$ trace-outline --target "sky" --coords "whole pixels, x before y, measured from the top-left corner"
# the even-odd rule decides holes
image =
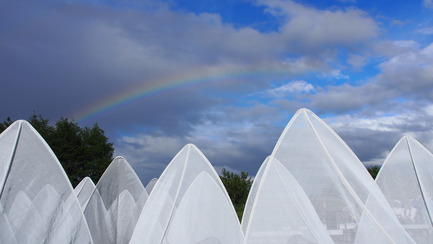
[[[254,176],[263,161],[271,152],[284,128],[298,109],[307,107],[325,121],[348,145],[365,165],[381,165],[392,148],[402,136],[411,135],[432,152],[433,146],[433,0],[408,1],[307,0],[303,1],[277,0],[214,0],[192,1],[115,0],[15,1],[0,0],[0,120],[29,118],[35,112],[54,123],[61,117],[73,119],[81,126],[91,126],[97,122],[115,147],[115,156],[120,155],[127,159],[144,183],[160,175],[171,160],[186,144],[193,143],[202,151],[218,172],[223,168],[236,172],[245,171]]]

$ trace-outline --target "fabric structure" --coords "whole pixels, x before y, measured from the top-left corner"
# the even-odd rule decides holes
[[[256,175],[245,206],[241,225],[229,196],[218,174],[200,150],[192,144],[185,145],[170,162],[160,177],[152,179],[145,188],[126,158],[116,156],[96,185],[87,176],[73,189],[63,168],[45,141],[27,121],[16,121],[0,134],[0,243],[36,243],[154,244],[227,243],[235,244],[276,243],[289,243],[298,244],[315,243],[334,244],[433,243],[433,154],[412,137],[404,137],[398,142],[385,161],[375,182],[362,163],[338,135],[322,120],[309,110],[300,108],[287,125],[270,155],[264,161]]]
[[[285,167],[277,160],[271,156],[265,162],[260,169],[253,188],[248,199],[247,205],[253,202],[246,213],[249,217],[245,216],[244,221],[248,220],[248,224],[243,222],[243,226],[247,226],[245,236],[245,243],[313,243],[334,243],[326,231],[311,203],[301,187]]]
[[[146,188],[145,186],[146,190],[148,192],[149,196],[152,191],[154,187],[158,180],[157,178],[153,178],[146,186]]]
[[[218,175],[203,154],[193,144],[188,144],[176,155],[164,171],[155,186],[142,212],[138,221],[130,243],[243,243],[243,236],[241,228],[231,201]]]
[[[278,141],[271,155],[275,159],[279,161],[290,173],[299,184],[309,199],[321,221],[326,227],[328,233],[335,243],[415,243],[401,226],[384,196],[369,174],[364,166],[339,136],[324,122],[308,109],[300,109],[289,122]]]
[[[243,213],[241,222],[241,226],[244,234],[246,233],[252,210],[257,194],[264,173],[270,157],[268,156],[264,161],[260,167],[255,177],[252,185],[249,192],[248,196]]]
[[[106,170],[98,182],[94,191],[88,202],[84,212],[93,240],[95,244],[101,243],[102,244],[115,243],[119,244],[128,243],[134,229],[139,215],[147,199],[148,195],[144,187],[132,168],[126,160],[122,157],[116,157]]]
[[[5,130],[0,136],[0,243],[93,243],[79,203],[67,176],[56,157],[44,140],[27,121],[16,121]]]
[[[418,244],[433,243],[433,230],[432,226],[433,202],[433,154],[412,137],[406,136],[400,139],[388,156],[380,170],[376,180],[376,182],[384,194],[401,224]]]
[[[86,177],[75,187],[74,191],[83,210],[86,207],[89,200],[95,189],[95,185],[92,180],[88,177]]]

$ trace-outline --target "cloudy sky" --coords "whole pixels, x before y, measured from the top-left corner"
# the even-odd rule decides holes
[[[264,158],[270,154],[284,127],[299,108],[309,108],[328,123],[354,151],[364,164],[381,164],[391,149],[403,135],[413,136],[429,149],[433,149],[433,0],[412,1],[308,0],[304,1],[268,0],[214,0],[118,1],[114,0],[12,1],[2,0],[0,10],[0,119],[26,119],[35,112],[55,123],[60,117],[74,118],[81,126],[92,126],[96,121],[115,145],[115,155],[124,155],[144,182],[159,176],[176,153],[187,143],[196,144],[218,171],[223,167],[237,172],[244,170],[254,176]]]

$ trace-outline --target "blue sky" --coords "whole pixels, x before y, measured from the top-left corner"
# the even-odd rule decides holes
[[[343,138],[365,164],[381,164],[394,145],[404,135],[413,136],[429,149],[433,150],[433,4],[432,0],[414,1],[287,1],[283,0],[205,1],[134,1],[54,1],[3,1],[0,10],[0,76],[2,87],[0,91],[0,114],[1,118],[26,119],[35,111],[54,122],[62,116],[77,119],[82,126],[90,126],[97,122],[116,147],[115,155],[122,155],[129,161],[144,182],[159,176],[167,164],[186,143],[193,143],[199,147],[218,171],[223,167],[237,171],[244,170],[254,176],[265,157],[270,154],[284,127],[299,108],[307,107],[323,119]],[[144,94],[132,102],[85,119],[85,112],[123,95],[127,96],[137,91]],[[152,95],[144,95],[159,87],[170,87]]]

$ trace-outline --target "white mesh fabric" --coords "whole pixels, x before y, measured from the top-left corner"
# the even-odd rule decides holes
[[[93,182],[89,177],[85,177],[75,188],[74,191],[83,210],[86,206],[89,200],[95,189],[95,186]]]
[[[180,200],[180,203],[173,216],[162,243],[186,244],[193,243],[209,243],[208,240],[212,240],[212,243],[243,243],[243,236],[239,228],[239,222],[233,221],[232,208],[231,203],[227,201],[226,197],[212,177],[206,172],[201,172],[195,179]]]
[[[64,243],[92,243],[90,235],[80,207],[71,185],[63,169],[54,154],[39,134],[26,121],[17,121],[0,135],[0,169],[9,169],[6,173],[1,171],[0,182],[4,182],[1,192],[0,201],[1,218],[6,219],[10,228],[0,229],[0,236],[10,236],[11,229],[17,243],[58,243],[59,239]]]
[[[147,191],[143,191],[142,195],[140,196],[133,209],[133,214],[132,212],[131,217],[127,226],[125,234],[130,238],[132,235],[139,217],[144,206],[147,201],[148,197],[148,195]]]
[[[130,222],[138,218],[132,216],[133,214],[141,211],[141,209],[134,211],[137,202],[142,194],[147,194],[144,187],[132,168],[126,160],[122,157],[116,157],[106,170],[98,182],[94,191],[84,211],[85,216],[89,226],[93,239],[94,243],[115,243],[120,244],[129,242],[130,236],[127,227],[134,228],[135,224]]]
[[[130,243],[161,243],[166,235],[173,235],[168,232],[170,228],[171,222],[185,194],[199,175],[204,172],[208,174],[216,184],[215,189],[219,189],[220,193],[214,191],[214,195],[222,194],[226,202],[230,203],[230,208],[226,208],[225,213],[214,213],[228,216],[223,223],[219,222],[213,222],[215,231],[219,229],[219,225],[232,225],[236,226],[235,232],[242,234],[241,228],[235,212],[227,193],[218,175],[203,154],[193,144],[188,144],[176,155],[164,171],[155,186],[139,218]],[[210,235],[208,240],[206,237],[203,241],[217,241]],[[207,232],[203,234],[212,233],[212,229]],[[194,233],[198,236],[203,235],[200,233]]]
[[[94,243],[103,243],[101,242],[110,243],[115,243],[115,229],[114,224],[112,218],[109,214],[97,190],[95,190],[92,195],[86,206],[86,208],[84,211],[85,217],[91,233]]]
[[[8,218],[5,214],[1,205],[0,206],[0,228],[1,232],[0,237],[0,243],[18,244],[18,243],[15,237],[14,231],[13,231]]]
[[[261,168],[263,172],[256,194],[250,216],[245,238],[245,243],[292,243],[296,244],[313,243],[333,243],[308,198],[303,191],[301,187],[283,165],[275,159],[271,157],[267,162],[265,168]]]
[[[7,174],[10,168],[14,153],[16,145],[17,145],[21,129],[21,123],[14,123],[5,130],[0,135],[0,163],[1,161],[0,168],[0,189],[3,189],[5,182],[7,178]]]
[[[152,191],[154,187],[158,180],[157,178],[153,178],[146,186],[146,190],[149,195],[150,195],[150,194]]]
[[[414,139],[410,137],[403,137],[396,145],[385,161],[376,180],[378,185],[386,197],[399,221],[416,242],[420,244],[429,243],[433,243],[433,232],[431,216],[431,203],[428,199],[432,190],[433,184],[432,180],[433,176],[433,155],[418,142]]]
[[[266,167],[269,159],[269,157],[267,157],[262,164],[259,169],[254,179],[253,183],[249,192],[248,196],[243,213],[241,224],[242,230],[245,235],[246,231],[251,213],[252,208],[253,204],[254,204],[258,189],[264,173]]]
[[[370,232],[370,243],[382,243],[384,236],[391,242],[400,243],[411,243],[412,241],[399,224],[383,195],[360,161],[334,131],[309,110],[301,109],[294,116],[285,129],[273,151],[272,155],[283,164],[298,182],[310,200],[321,220],[326,226],[328,232],[336,243],[353,243],[359,227],[361,216],[365,215],[369,220],[360,224],[368,222],[373,224],[372,228],[378,228],[377,232]],[[368,198],[371,198],[369,206],[364,205]],[[370,211],[374,212],[378,216],[374,216]],[[373,235],[378,233],[378,236]]]

